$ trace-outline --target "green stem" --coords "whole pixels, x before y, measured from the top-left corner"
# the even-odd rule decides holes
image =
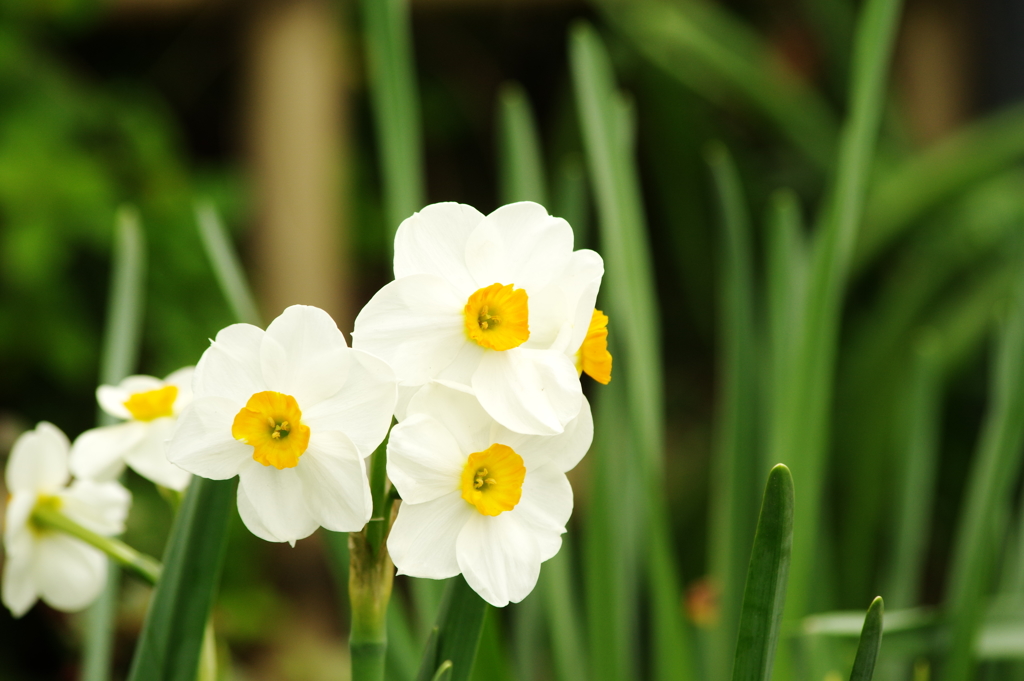
[[[100,535],[80,525],[63,514],[51,504],[39,503],[33,511],[32,519],[38,526],[58,530],[78,539],[102,551],[123,567],[133,572],[154,586],[160,577],[161,565],[156,560],[139,552],[117,539]]]
[[[383,541],[375,548],[368,536],[371,526],[357,533],[349,533],[350,568],[349,573],[349,594],[352,611],[350,637],[351,677],[353,681],[383,681],[387,648],[387,612],[391,594],[394,574],[394,567]]]

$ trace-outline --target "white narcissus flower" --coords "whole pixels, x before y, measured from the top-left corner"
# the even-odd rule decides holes
[[[181,491],[187,487],[191,474],[169,462],[166,455],[166,442],[170,438],[177,417],[192,400],[191,385],[194,367],[185,367],[174,372],[162,380],[151,376],[138,375],[127,377],[118,386],[102,385],[97,390],[97,402],[106,413],[125,422],[88,430],[78,437],[72,446],[70,464],[72,473],[77,477],[102,481],[115,479],[123,470],[126,464],[142,476],[161,486]]]
[[[193,403],[182,412],[168,447],[169,460],[194,474],[210,479],[226,479],[239,475],[237,498],[240,515],[251,532],[265,540],[292,543],[311,534],[319,525],[334,531],[359,531],[369,520],[373,510],[364,461],[384,438],[390,425],[396,399],[396,382],[389,365],[368,353],[348,348],[333,319],[324,311],[310,306],[291,306],[264,331],[249,324],[235,324],[220,331],[195,368]]]
[[[6,484],[10,497],[6,511],[4,534],[5,559],[2,586],[3,603],[15,617],[20,617],[40,598],[52,607],[66,611],[81,610],[95,600],[105,585],[108,560],[101,551],[57,530],[36,526],[31,517],[37,504],[46,504],[82,526],[100,535],[111,536],[122,533],[131,499],[129,492],[117,482],[69,481],[68,459],[70,443],[62,431],[50,423],[42,422],[33,430],[25,433],[14,443],[6,469]]]
[[[410,401],[406,418],[392,429],[388,447],[387,471],[403,500],[386,543],[399,574],[440,580],[462,573],[468,584],[486,601],[498,607],[523,600],[533,589],[539,576],[540,564],[557,554],[573,505],[573,493],[565,473],[574,467],[589,449],[593,434],[591,411],[585,399],[577,417],[569,422],[561,434],[553,436],[522,435],[509,430],[490,418],[473,395],[435,382],[422,388]]]
[[[552,217],[538,203],[522,202],[503,206],[486,217],[470,206],[453,203],[432,204],[403,222],[395,236],[394,281],[383,287],[358,315],[353,334],[353,347],[366,350],[391,363],[407,397],[415,387],[435,380],[472,389],[488,413],[501,424],[517,432],[549,435],[559,433],[578,413],[584,401],[575,360],[591,326],[596,297],[604,271],[602,257],[590,250],[573,251],[573,230],[563,219]]]

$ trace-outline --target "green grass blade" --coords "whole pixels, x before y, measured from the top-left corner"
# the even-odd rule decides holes
[[[672,77],[714,103],[725,104],[740,97],[771,121],[787,140],[821,168],[832,168],[837,134],[836,121],[827,104],[798,78],[777,67],[768,47],[757,34],[715,3],[621,2],[605,0],[599,3],[610,22],[628,38],[636,50]]]
[[[424,167],[420,127],[419,102],[415,76],[411,31],[407,0],[363,0],[361,4],[369,84],[379,145],[378,153],[385,198],[385,212],[389,234],[393,234],[401,222],[423,206],[425,193],[423,179]]]
[[[854,266],[858,271],[868,264],[917,219],[940,203],[971,185],[1020,161],[1024,154],[1024,105],[1015,105],[979,121],[907,161],[881,178],[873,190],[871,200],[867,209],[864,230],[859,240]]]
[[[791,465],[804,502],[797,509],[799,530],[794,544],[791,575],[790,612],[796,618],[809,612],[819,540],[821,507],[832,400],[834,366],[843,296],[862,212],[880,124],[890,60],[901,4],[899,0],[870,0],[862,7],[856,38],[850,99],[852,110],[841,134],[837,175],[813,245],[805,300],[792,375],[791,399],[784,403],[773,458]]]
[[[757,488],[761,472],[758,459],[756,422],[757,368],[755,342],[753,274],[750,225],[737,171],[725,147],[715,143],[706,153],[717,191],[722,216],[719,299],[720,391],[711,478],[711,510],[709,528],[711,574],[719,588],[720,621],[712,635],[711,678],[725,679],[729,672],[729,655],[736,639],[749,547],[755,531]]]
[[[135,370],[139,354],[144,304],[146,260],[145,239],[135,209],[123,208],[117,214],[112,261],[112,270],[99,376],[101,384],[115,385]],[[107,583],[99,598],[85,613],[85,634],[82,663],[82,681],[108,681],[111,677],[111,666],[121,571],[108,560]],[[110,425],[117,420],[99,409],[97,419],[99,425]]]
[[[606,264],[605,292],[612,333],[622,341],[616,341],[618,381],[625,383],[626,405],[639,466],[637,481],[642,491],[644,519],[651,539],[645,567],[651,596],[653,677],[659,679],[685,679],[691,677],[690,643],[678,607],[681,591],[677,582],[679,573],[674,560],[664,492],[662,488],[664,398],[652,263],[633,150],[633,118],[629,102],[617,91],[608,55],[598,36],[588,24],[577,24],[570,32],[570,56],[577,106],[592,185],[597,203],[602,250]],[[590,647],[596,658],[591,673],[612,673],[596,662],[602,646],[594,639]],[[636,477],[632,467],[626,472]]]
[[[882,597],[876,597],[871,604],[866,615],[851,675],[849,681],[871,681],[877,661],[883,633],[883,615],[884,609]]]
[[[945,604],[952,631],[950,650],[940,677],[945,681],[962,681],[971,677],[974,656],[972,645],[984,612],[984,598],[991,584],[996,548],[995,521],[1009,506],[1013,483],[1020,471],[1022,446],[1024,442],[1024,279],[1018,271],[1018,287],[1009,316],[1000,335],[998,352],[992,372],[990,402],[968,483],[963,512],[955,541],[951,574]]]
[[[448,580],[437,617],[437,633],[436,642],[428,642],[416,681],[430,681],[443,663],[449,660],[452,664],[451,681],[468,681],[471,676],[484,624],[487,605],[466,582],[462,575]]]
[[[236,252],[213,204],[208,202],[199,202],[196,206],[196,215],[200,236],[222,292],[230,307],[236,321],[257,325],[261,324],[259,310],[244,273]]]
[[[587,671],[587,656],[577,598],[571,574],[572,558],[572,544],[569,537],[563,537],[563,544],[559,553],[543,565],[540,579],[544,605],[546,612],[552,653],[554,660],[555,678],[561,681],[586,681],[591,678]]]
[[[502,87],[499,96],[499,147],[500,193],[503,204],[521,201],[533,201],[546,206],[547,194],[540,142],[527,96],[521,86],[516,83],[509,83]]]
[[[930,534],[930,519],[935,492],[936,469],[938,462],[938,439],[941,399],[940,367],[941,351],[938,338],[928,334],[919,344],[914,357],[910,380],[907,389],[904,445],[901,449],[904,459],[900,479],[897,512],[891,521],[895,526],[892,563],[885,581],[889,601],[896,607],[911,607],[917,603]]]
[[[136,648],[128,681],[194,681],[197,672],[205,627],[210,614],[226,550],[230,513],[235,502],[233,480],[210,480],[196,477],[191,483],[174,521],[164,558],[162,575],[153,595]]]
[[[788,468],[781,464],[774,467],[769,474],[765,489],[747,574],[732,676],[733,681],[767,681],[771,676],[785,600],[793,536],[794,508],[793,479]]]

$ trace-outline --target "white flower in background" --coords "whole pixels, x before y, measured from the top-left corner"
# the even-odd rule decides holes
[[[319,525],[334,531],[358,531],[369,521],[373,509],[364,461],[387,434],[396,400],[396,383],[390,366],[370,354],[349,348],[329,314],[315,307],[291,306],[264,331],[249,324],[236,324],[221,330],[196,367],[193,403],[182,413],[168,447],[169,460],[194,474],[211,479],[225,479],[239,475],[238,508],[245,525],[256,535],[266,540],[292,543],[311,534]]]
[[[486,217],[470,206],[453,203],[432,204],[403,222],[395,236],[394,281],[383,287],[356,318],[352,345],[381,357],[393,367],[406,396],[432,379],[472,389],[488,413],[505,427],[523,433],[555,435],[579,413],[583,399],[575,357],[588,333],[603,272],[602,257],[590,250],[573,251],[573,230],[564,220],[550,216],[539,204],[524,202],[503,206]]]
[[[127,377],[117,386],[102,385],[97,390],[97,400],[104,411],[115,418],[124,419],[123,423],[91,429],[78,436],[72,447],[70,463],[71,470],[76,477],[105,481],[115,479],[123,470],[126,464],[142,476],[161,486],[181,491],[188,485],[191,475],[168,461],[166,454],[166,441],[170,438],[177,417],[192,399],[191,385],[194,367],[186,367],[174,372],[162,380],[151,376],[138,375]]]
[[[68,459],[70,443],[62,431],[50,423],[42,422],[34,430],[24,433],[14,444],[6,468],[6,485],[10,494],[6,511],[4,533],[5,560],[2,587],[3,603],[15,617],[21,617],[40,598],[52,607],[66,611],[77,611],[89,605],[101,592],[105,583],[108,560],[101,551],[60,531],[36,526],[31,517],[36,504],[46,504],[86,528],[100,535],[111,536],[122,533],[131,500],[129,492],[117,482],[100,482],[77,480],[69,485]]]
[[[490,418],[473,395],[435,382],[422,388],[410,401],[406,419],[393,428],[388,445],[387,473],[403,499],[388,538],[388,549],[399,574],[440,580],[462,573],[469,585],[486,601],[498,607],[523,600],[536,585],[541,563],[557,554],[573,505],[573,492],[565,474],[585,455],[592,441],[593,426],[589,404],[584,400],[578,416],[567,424],[562,434],[551,436],[522,435],[509,430]]]

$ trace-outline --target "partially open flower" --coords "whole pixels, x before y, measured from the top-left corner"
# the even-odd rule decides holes
[[[99,550],[62,532],[37,525],[31,516],[38,504],[44,504],[97,534],[111,536],[122,533],[131,499],[129,492],[117,482],[100,482],[77,480],[69,485],[68,459],[70,443],[62,431],[51,424],[42,422],[33,430],[23,434],[14,444],[6,469],[6,483],[10,496],[6,511],[4,533],[5,560],[2,587],[3,602],[15,617],[20,617],[40,598],[52,607],[66,611],[77,611],[89,605],[101,592],[106,581],[107,557]]]
[[[433,382],[423,388],[411,399],[406,418],[393,429],[388,443],[388,475],[403,498],[388,540],[388,549],[399,573],[440,580],[462,573],[469,585],[485,600],[498,607],[523,600],[537,583],[541,563],[557,554],[573,505],[572,490],[565,473],[577,464],[592,444],[593,426],[589,405],[585,399],[578,416],[567,423],[562,433],[554,436],[523,435],[512,431],[493,421],[472,394]]]
[[[156,484],[180,491],[186,487],[191,476],[188,472],[169,462],[166,455],[166,443],[172,433],[176,418],[192,399],[191,385],[194,367],[185,367],[174,372],[162,380],[151,376],[136,375],[126,378],[117,386],[102,385],[97,390],[97,400],[104,411],[115,418],[126,419],[123,423],[91,429],[78,436],[72,447],[70,465],[73,473],[78,477],[103,481],[115,479],[123,471],[125,464]]]
[[[292,543],[311,534],[319,525],[334,531],[357,531],[367,523],[373,511],[364,461],[388,433],[396,398],[396,384],[390,366],[372,355],[348,348],[340,331],[327,312],[310,306],[291,306],[264,331],[249,324],[236,324],[223,329],[195,367],[194,402],[182,413],[168,447],[168,459],[191,473],[216,480],[239,476],[238,508],[245,525],[255,534],[265,540]]]
[[[405,392],[436,379],[473,390],[485,409],[497,422],[517,432],[549,435],[558,433],[579,413],[583,398],[575,358],[588,333],[603,272],[603,260],[590,250],[573,251],[572,227],[536,203],[524,202],[503,206],[486,217],[471,207],[454,203],[431,204],[402,223],[395,237],[395,280],[380,290],[356,318],[353,346],[374,353],[391,364]]]

